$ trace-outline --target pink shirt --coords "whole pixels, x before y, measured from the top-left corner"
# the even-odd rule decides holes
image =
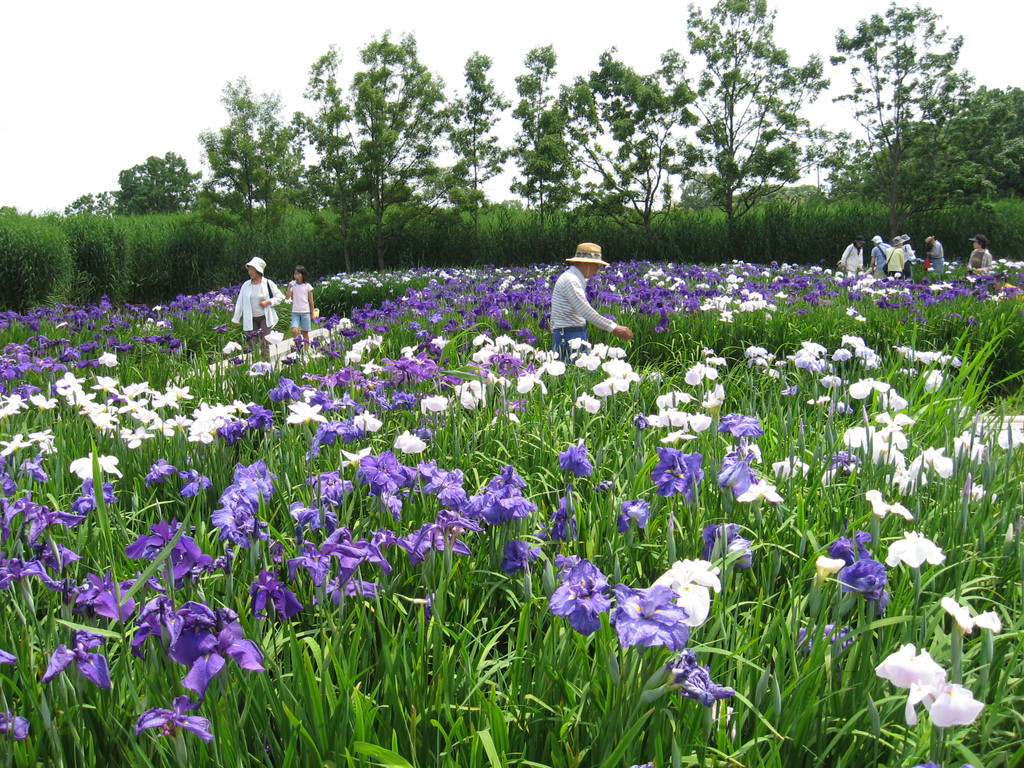
[[[313,290],[312,284],[307,283],[299,283],[291,286],[292,307],[292,311],[299,314],[310,313],[310,306],[309,297]]]

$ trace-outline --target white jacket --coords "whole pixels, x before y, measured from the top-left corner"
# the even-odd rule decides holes
[[[851,243],[846,249],[838,264],[839,267],[851,275],[855,275],[863,270],[863,250],[858,251],[855,245]]]
[[[264,314],[268,328],[274,328],[278,321],[278,316],[273,307],[285,300],[284,296],[275,283],[265,276],[259,285],[253,285],[251,280],[246,281],[242,286],[236,300],[234,315],[232,320],[235,324],[241,321],[243,330],[250,332],[253,328],[253,318],[251,296],[253,291],[260,292],[263,298],[270,298],[271,306],[266,306]]]

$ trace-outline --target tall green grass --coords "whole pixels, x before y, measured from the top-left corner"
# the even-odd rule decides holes
[[[847,201],[813,201],[805,203],[772,202],[737,220],[731,238],[721,211],[675,209],[649,233],[624,230],[609,219],[592,216],[583,208],[549,216],[542,227],[536,214],[506,203],[485,208],[475,230],[470,219],[449,210],[437,210],[412,220],[389,243],[387,259],[392,267],[515,266],[559,261],[571,254],[576,242],[601,242],[607,258],[618,261],[647,260],[716,265],[738,260],[759,263],[780,262],[831,267],[855,235],[890,237],[883,206]],[[8,234],[0,244],[0,264],[14,275],[29,246],[33,261],[47,276],[67,272],[67,255],[78,278],[66,296],[59,281],[47,280],[47,290],[27,303],[15,304],[23,290],[5,287],[0,299],[5,306],[27,307],[56,293],[62,300],[89,301],[106,294],[116,301],[158,302],[215,285],[233,284],[246,278],[242,265],[256,254],[267,260],[271,278],[287,278],[296,264],[304,264],[315,277],[341,272],[346,263],[340,226],[334,213],[292,209],[272,229],[251,228],[198,214],[112,218],[87,215],[42,218],[5,214],[1,225]],[[932,234],[945,244],[947,257],[952,263],[967,257],[968,238],[979,232],[988,234],[993,254],[1006,260],[1024,256],[1024,201],[1004,200],[915,215],[904,225],[923,258],[925,237]],[[378,266],[372,225],[368,218],[358,214],[350,224],[347,246],[353,270],[372,270]]]

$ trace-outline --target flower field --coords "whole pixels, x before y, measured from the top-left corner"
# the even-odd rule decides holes
[[[618,265],[592,281],[594,305],[637,333],[628,347],[608,346],[600,333],[568,365],[548,353],[547,304],[558,266],[337,276],[315,285],[330,338],[272,363],[241,358],[229,289],[180,298],[166,306],[58,306],[0,317],[0,764],[15,766],[532,766],[772,766],[1016,766],[1024,763],[1024,548],[1024,426],[1018,389],[1024,354],[1019,292],[988,277],[909,282],[840,279],[826,271],[734,264],[711,270],[640,262]]]

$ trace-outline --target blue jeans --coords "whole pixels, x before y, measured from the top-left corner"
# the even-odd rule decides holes
[[[558,355],[560,360],[567,362],[578,353],[571,348],[568,342],[574,339],[581,339],[586,342],[588,338],[586,326],[577,326],[573,327],[566,327],[553,329],[553,344],[552,348]]]

